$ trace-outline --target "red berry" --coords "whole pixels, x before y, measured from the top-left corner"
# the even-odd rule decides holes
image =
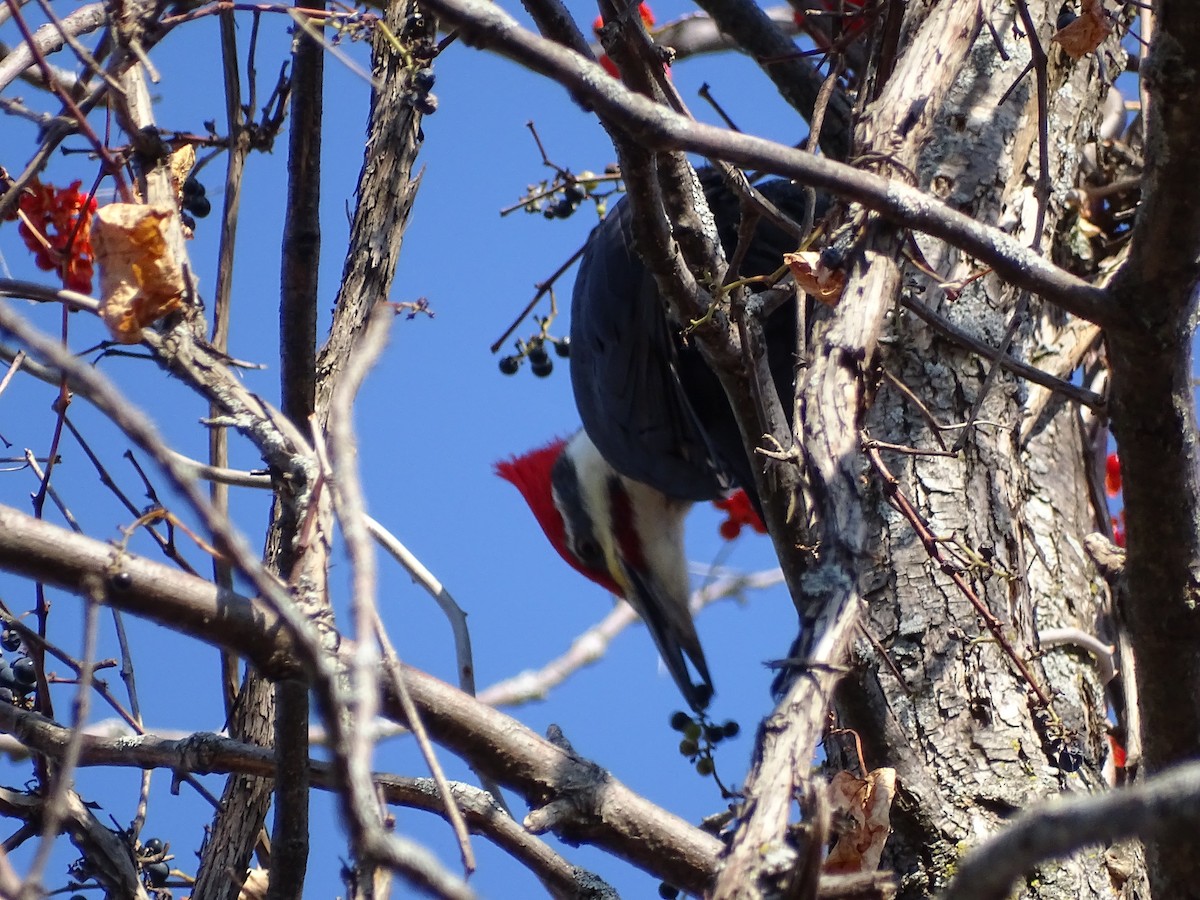
[[[1119,457],[1117,453],[1109,453],[1106,459],[1105,486],[1108,497],[1114,497],[1122,492],[1122,480]]]

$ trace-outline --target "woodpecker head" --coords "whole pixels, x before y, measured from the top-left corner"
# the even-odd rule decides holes
[[[582,429],[569,440],[559,440],[527,454],[496,464],[497,474],[514,484],[521,492],[554,548],[576,570],[611,592],[626,599],[645,622],[670,673],[693,710],[702,711],[712,694],[711,681],[688,606],[689,588],[683,540],[683,522],[691,503],[670,498],[649,486],[620,475],[604,459]],[[694,684],[684,655],[701,680]]]

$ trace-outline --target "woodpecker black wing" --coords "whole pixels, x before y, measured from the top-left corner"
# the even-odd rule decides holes
[[[633,247],[631,205],[621,200],[591,236],[577,276],[572,304],[571,339],[571,378],[584,429],[610,465],[625,476],[650,485],[670,497],[694,501],[715,499],[736,484],[755,496],[752,474],[735,420],[722,387],[693,345],[684,345],[679,325],[670,321],[665,304]],[[777,387],[786,399],[794,382],[796,334],[795,304],[786,304],[774,313],[767,326],[768,356]],[[782,264],[782,254],[796,248],[796,240],[766,221],[760,222],[740,270],[745,276],[770,274]],[[735,251],[740,213],[738,201],[712,172],[704,172],[701,179],[727,256]],[[776,180],[758,188],[775,204],[799,220],[807,205],[802,187]]]
[[[678,346],[653,280],[634,251],[630,205],[621,200],[591,235],[576,279],[571,310],[571,377],[575,398],[585,430],[608,463],[625,476],[652,485],[671,497],[699,502],[717,496],[727,483],[690,406],[678,376]]]

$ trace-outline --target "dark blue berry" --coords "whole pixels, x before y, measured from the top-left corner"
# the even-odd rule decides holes
[[[162,853],[164,849],[164,845],[163,841],[155,837],[146,841],[143,846],[143,851],[148,855],[157,855]]]
[[[25,657],[20,657],[13,663],[12,667],[13,675],[18,685],[25,687],[32,687],[36,682],[37,678],[35,665],[32,659]]]
[[[513,356],[507,356],[500,359],[499,364],[500,371],[506,375],[513,375],[520,369],[520,358]]]
[[[167,862],[163,861],[149,864],[145,868],[150,884],[155,887],[160,887],[164,885],[168,879],[170,872],[170,867]]]
[[[202,183],[198,181],[195,177],[189,176],[185,181],[182,187],[181,194],[186,199],[205,196],[206,191]]]
[[[184,209],[199,218],[207,217],[211,212],[211,203],[207,197],[201,195],[190,198],[185,198],[183,205]]]
[[[14,652],[20,649],[22,643],[19,633],[14,629],[5,629],[0,637],[0,645],[5,651]]]
[[[669,722],[672,729],[678,731],[684,731],[692,721],[691,717],[686,713],[682,711],[675,711],[671,716]]]

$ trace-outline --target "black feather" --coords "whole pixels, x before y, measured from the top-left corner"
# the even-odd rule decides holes
[[[631,206],[622,199],[591,236],[580,267],[572,302],[571,341],[571,380],[584,428],[602,455],[617,471],[680,500],[707,501],[721,496],[734,486],[743,487],[757,505],[752,473],[733,414],[720,383],[693,344],[684,344],[679,323],[671,321],[653,280],[634,250]],[[789,416],[796,363],[796,316],[794,300],[777,309],[767,323],[768,358],[772,374]],[[739,272],[742,277],[771,274],[782,265],[782,254],[796,249],[796,239],[764,218],[760,220]],[[710,169],[699,173],[727,259],[735,253],[741,204]],[[799,222],[804,218],[808,203],[804,187],[779,179],[757,187],[770,201]]]

